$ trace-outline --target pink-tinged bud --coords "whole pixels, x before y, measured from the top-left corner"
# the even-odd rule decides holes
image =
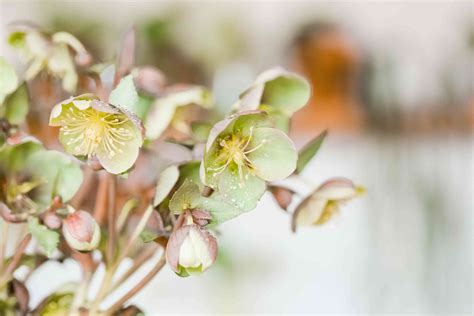
[[[100,227],[91,215],[85,211],[80,210],[72,213],[67,216],[63,223],[63,234],[69,246],[74,249],[80,251],[90,251],[96,248],[100,241]]]
[[[161,94],[166,84],[166,77],[161,71],[154,67],[150,66],[145,66],[134,70],[134,81],[138,89],[152,95],[156,95]]]
[[[49,228],[52,229],[57,229],[61,227],[62,221],[60,217],[54,212],[47,211],[44,215],[43,220],[44,224]]]
[[[295,231],[297,226],[302,226],[321,225],[327,222],[334,214],[338,213],[341,204],[360,195],[365,191],[361,186],[355,186],[352,181],[344,178],[334,178],[326,181],[321,185],[310,195],[302,201],[293,214],[292,225],[293,232]]]
[[[173,232],[167,244],[166,253],[167,262],[176,273],[181,276],[184,277],[194,274],[198,274],[208,269],[216,260],[218,247],[216,238],[207,231],[193,224],[191,225],[185,225]]]

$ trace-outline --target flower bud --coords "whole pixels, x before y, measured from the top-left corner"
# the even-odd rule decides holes
[[[52,229],[56,229],[60,228],[62,223],[61,219],[55,212],[47,211],[44,215],[43,219],[43,223],[49,228]]]
[[[96,248],[100,241],[100,227],[91,215],[85,211],[80,210],[72,213],[67,216],[63,223],[63,234],[69,246],[74,249],[80,251],[90,251]]]
[[[214,262],[217,256],[217,239],[207,231],[194,224],[190,225],[185,225],[176,230],[170,237],[166,250],[166,254],[167,262],[178,275],[185,277],[193,274],[197,274],[202,272],[209,268]]]
[[[335,214],[339,211],[340,204],[345,202],[358,196],[365,190],[361,187],[355,186],[352,181],[344,178],[335,178],[328,180],[318,187],[311,195],[304,199],[296,209],[293,215],[292,226],[293,231],[295,231],[297,226],[303,226],[320,225],[326,223]]]

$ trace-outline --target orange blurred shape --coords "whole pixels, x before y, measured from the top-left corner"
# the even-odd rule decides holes
[[[297,70],[307,77],[312,87],[312,97],[307,106],[295,114],[292,123],[292,133],[297,137],[308,134],[314,134],[327,128],[332,132],[353,133],[360,131],[363,124],[363,113],[360,108],[355,91],[360,64],[360,52],[356,46],[340,28],[330,24],[316,24],[306,27],[294,41],[292,49],[292,62]]]

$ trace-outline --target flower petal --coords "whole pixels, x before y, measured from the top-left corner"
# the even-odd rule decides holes
[[[317,197],[313,193],[301,202],[295,210],[293,215],[292,226],[294,232],[297,226],[309,226],[313,225],[320,219],[327,204],[329,200]]]
[[[341,200],[346,200],[354,198],[359,194],[357,188],[351,180],[344,178],[333,178],[328,180],[321,184],[314,194],[320,197],[325,199],[338,201]]]
[[[97,157],[102,166],[109,172],[115,174],[119,174],[124,172],[131,168],[137,159],[139,153],[139,149],[142,144],[142,139],[141,132],[131,120],[129,120],[119,125],[118,125],[113,129],[107,130],[101,142],[97,148]],[[122,129],[128,132],[130,136],[127,140],[117,139],[116,133],[120,133]]]
[[[223,198],[230,204],[244,211],[249,211],[255,208],[259,200],[265,192],[266,188],[265,181],[252,174],[250,174],[248,170],[242,170],[243,174],[241,177],[237,169],[228,168],[220,174],[218,178],[218,189]]]
[[[285,178],[291,174],[296,169],[297,153],[294,144],[288,136],[279,130],[271,128],[257,128],[254,132],[249,147],[249,152],[248,157],[255,169],[255,173],[260,177],[268,181],[272,181]]]
[[[172,165],[164,169],[160,174],[156,187],[155,194],[153,202],[153,206],[158,206],[166,197],[171,191],[174,186],[178,180],[179,176],[179,170],[176,165]]]

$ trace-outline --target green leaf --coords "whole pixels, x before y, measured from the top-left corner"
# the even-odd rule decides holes
[[[24,194],[28,193],[29,197],[34,203],[35,210],[39,212],[43,211],[50,205],[53,198],[57,195],[61,196],[64,201],[70,200],[78,190],[82,182],[83,175],[79,166],[63,153],[55,151],[46,151],[40,143],[31,138],[27,138],[17,145],[6,145],[0,151],[0,168],[6,177],[7,181],[27,175],[27,178],[20,178],[22,182],[15,184],[14,188],[19,193]]]
[[[138,113],[139,98],[134,84],[132,75],[128,75],[122,79],[118,85],[110,94],[109,99],[109,103],[116,106],[120,106],[126,108],[134,113]]]
[[[171,191],[178,180],[179,176],[179,168],[175,165],[171,165],[161,172],[160,176],[159,176],[155,192],[153,203],[154,207],[158,206],[168,195]]]
[[[28,220],[28,227],[29,231],[34,239],[38,242],[41,247],[46,253],[48,257],[51,257],[53,253],[57,248],[59,241],[59,235],[57,232],[50,230],[45,226],[40,224],[38,218],[33,217]]]
[[[267,181],[272,181],[285,178],[295,171],[297,160],[297,153],[293,143],[289,137],[280,130],[272,128],[256,128],[250,144],[251,148],[256,148],[253,152],[249,153],[248,157],[254,167],[256,175]]]
[[[316,154],[319,150],[323,142],[327,135],[327,130],[325,130],[315,138],[308,143],[299,151],[298,156],[298,160],[296,169],[296,173],[301,173],[306,166],[309,162]]]
[[[34,154],[31,157],[28,161],[31,171],[35,176],[42,180],[42,184],[38,187],[35,200],[42,206],[47,207],[56,194],[62,197],[63,201],[68,201],[74,196],[82,183],[83,177],[83,173],[79,166],[75,163],[67,156],[61,152],[50,150],[52,151],[41,151]]]
[[[43,149],[42,145],[35,139],[30,137],[23,139],[20,143],[13,145],[8,145],[1,148],[0,153],[0,167],[6,171],[10,175],[14,173],[24,169],[27,165],[28,160],[32,154]]]
[[[0,57],[0,104],[2,104],[6,96],[11,93],[17,88],[18,82],[18,78],[14,69],[3,57]]]
[[[19,124],[23,123],[25,119],[28,112],[29,102],[29,98],[28,91],[26,83],[24,83],[16,89],[16,91],[11,94],[6,98],[4,106],[5,106],[5,110],[4,117],[12,124]]]

